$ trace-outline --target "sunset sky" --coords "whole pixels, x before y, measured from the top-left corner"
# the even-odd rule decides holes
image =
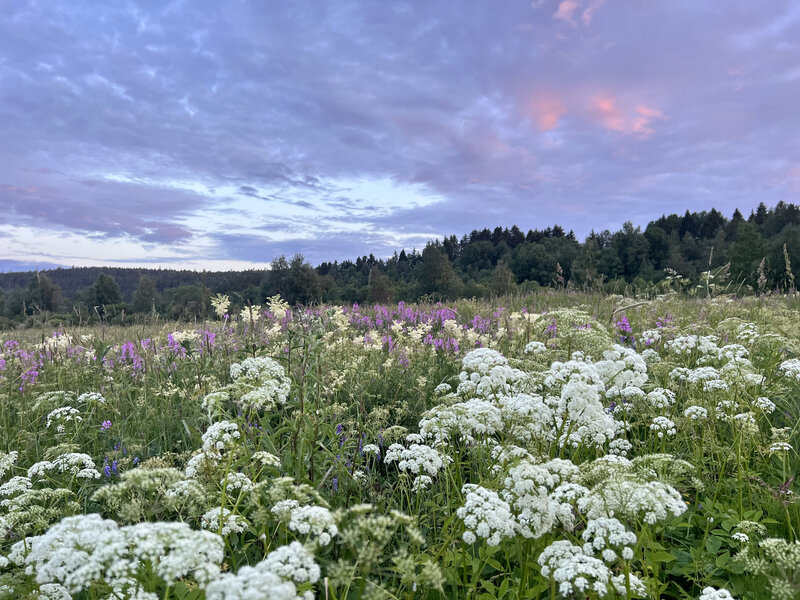
[[[0,0],[0,271],[67,265],[163,266],[214,269],[261,267],[280,254],[302,253],[312,263],[423,247],[428,239],[479,228],[517,225],[524,230],[559,224],[583,238],[592,229],[617,229],[628,219],[641,226],[664,213],[717,208],[729,217],[737,206],[747,215],[759,203],[800,202],[800,2],[597,0],[358,2],[257,0],[86,2],[75,0]]]

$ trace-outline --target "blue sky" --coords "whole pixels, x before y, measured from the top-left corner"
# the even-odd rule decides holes
[[[583,237],[592,229],[615,229],[629,219],[640,226],[664,213],[717,208],[729,217],[736,206],[746,214],[759,203],[800,202],[800,4],[781,0],[716,2],[591,0],[362,2],[164,1],[97,2],[8,0],[0,7],[0,270],[51,265],[145,265],[215,269],[261,267],[280,254],[303,253],[311,263],[422,246],[431,238],[497,225],[542,228],[558,223]]]

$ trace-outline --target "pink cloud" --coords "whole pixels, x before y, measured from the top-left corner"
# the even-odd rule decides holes
[[[607,0],[590,0],[587,5],[581,0],[562,0],[559,4],[556,12],[552,15],[554,19],[562,20],[574,27],[577,27],[576,13],[580,11],[580,18],[583,24],[588,27],[591,23],[597,11]]]
[[[581,20],[585,26],[589,26],[595,14],[600,7],[604,4],[606,0],[593,0],[586,9],[584,9],[581,15]]]
[[[654,132],[652,124],[655,120],[665,119],[666,117],[662,111],[642,105],[638,105],[631,111],[626,111],[619,107],[616,98],[608,94],[604,94],[594,97],[590,104],[590,110],[606,129],[626,134],[636,134],[646,138]]]
[[[578,8],[580,3],[575,0],[562,0],[559,5],[557,11],[553,14],[553,18],[565,21],[574,27],[578,26],[573,15]]]
[[[548,131],[557,127],[560,119],[567,111],[566,107],[558,98],[550,98],[548,99],[542,99],[536,102],[533,107],[534,114],[538,128],[543,131]]]

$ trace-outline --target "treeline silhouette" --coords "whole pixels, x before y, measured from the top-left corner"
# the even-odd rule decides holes
[[[278,294],[291,303],[350,303],[453,299],[461,297],[485,297],[554,286],[613,291],[678,288],[713,278],[729,290],[742,294],[795,288],[791,259],[800,260],[800,207],[782,202],[769,209],[762,203],[746,217],[737,209],[729,219],[717,210],[666,215],[649,223],[643,230],[627,221],[618,231],[593,232],[582,242],[558,225],[524,232],[517,227],[476,230],[460,238],[454,235],[430,242],[421,250],[403,250],[384,260],[371,254],[351,260],[324,262],[313,268],[301,255],[274,257],[271,269],[223,272],[103,267],[62,268],[43,271],[0,274],[0,317],[6,326],[46,313],[61,320],[86,322],[99,318],[121,321],[136,315],[156,313],[169,319],[201,319],[213,313],[209,297],[218,293],[229,295],[236,308],[249,304],[264,304],[265,298]]]

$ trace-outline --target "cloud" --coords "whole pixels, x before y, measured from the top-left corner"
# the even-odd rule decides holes
[[[581,4],[575,0],[562,0],[559,4],[557,9],[553,16],[554,19],[561,20],[577,28],[577,23],[575,19],[574,14]]]
[[[548,131],[557,127],[560,119],[563,115],[567,113],[567,108],[561,101],[556,98],[538,100],[534,104],[534,110],[538,128],[543,131]]]
[[[673,210],[743,207],[786,199],[788,170],[800,163],[800,151],[788,132],[800,127],[796,54],[800,23],[790,2],[778,1],[768,6],[537,0],[531,3],[409,3],[403,6],[342,0],[321,4],[304,0],[267,7],[255,2],[157,3],[135,0],[122,5],[81,0],[21,1],[11,4],[0,24],[0,137],[0,225],[26,228],[12,241],[0,235],[0,252],[19,261],[41,249],[66,260],[241,260],[258,258],[257,248],[339,259],[425,242],[423,238],[515,223],[525,229],[559,223],[582,234],[605,223],[612,229],[631,217],[645,220]],[[73,254],[63,239],[87,244]]]
[[[649,137],[654,131],[652,125],[654,121],[666,118],[662,111],[642,105],[637,106],[631,110],[627,111],[619,108],[617,98],[608,94],[601,94],[594,97],[590,104],[590,110],[603,126],[609,130],[626,134],[636,134],[642,137]]]

